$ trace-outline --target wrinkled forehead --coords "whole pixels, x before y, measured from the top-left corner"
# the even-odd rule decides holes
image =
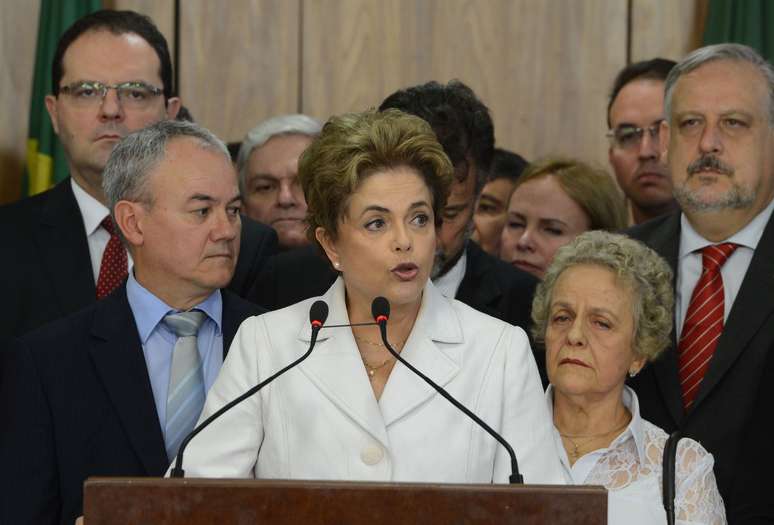
[[[736,111],[741,111],[768,118],[770,99],[769,84],[762,72],[754,65],[742,60],[721,59],[705,63],[681,76],[673,87],[671,116],[684,112],[693,112],[721,114]]]

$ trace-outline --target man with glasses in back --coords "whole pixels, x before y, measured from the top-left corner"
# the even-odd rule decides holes
[[[665,165],[660,158],[658,135],[663,116],[664,82],[675,62],[661,58],[630,64],[619,72],[613,84],[607,110],[608,136],[610,140],[609,159],[619,185],[629,201],[634,222],[638,224],[673,211],[676,207],[672,194],[672,187]]]
[[[54,129],[62,144],[71,176],[50,190],[0,209],[0,235],[4,239],[8,255],[0,263],[0,292],[4,298],[4,310],[0,316],[0,349],[4,339],[21,335],[45,323],[81,309],[106,296],[121,283],[133,264],[111,223],[101,185],[103,169],[114,146],[125,135],[162,120],[175,118],[182,104],[173,92],[171,60],[166,40],[149,18],[131,11],[101,10],[79,19],[60,38],[53,58],[51,94],[44,99]],[[242,232],[243,250],[230,288],[238,293],[250,278],[247,274],[258,269],[264,256],[276,251],[276,236],[268,227],[245,221]]]

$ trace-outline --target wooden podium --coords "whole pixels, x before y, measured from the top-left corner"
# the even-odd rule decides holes
[[[602,487],[580,486],[469,485],[260,480],[170,479],[144,478],[91,478],[85,482],[84,497],[85,525],[161,524],[178,525],[220,524],[315,525],[408,525],[505,524],[598,525],[607,523],[607,493]]]

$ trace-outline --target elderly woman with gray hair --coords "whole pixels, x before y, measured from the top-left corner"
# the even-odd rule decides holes
[[[608,524],[666,523],[666,514],[662,504],[662,461],[667,433],[640,417],[636,393],[625,385],[626,375],[634,376],[667,347],[672,323],[672,274],[666,262],[645,245],[623,236],[601,231],[591,231],[582,234],[558,251],[536,293],[533,305],[534,337],[545,344],[547,368],[550,384],[545,396],[554,421],[554,440],[569,483],[603,485],[609,490]],[[725,509],[713,473],[713,457],[697,441],[682,439],[677,447],[675,514],[678,523],[725,524]]]

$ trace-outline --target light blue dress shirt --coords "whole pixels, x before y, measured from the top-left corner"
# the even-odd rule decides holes
[[[129,272],[126,288],[128,301],[134,316],[141,342],[153,393],[162,434],[166,426],[166,402],[171,370],[173,351],[176,340],[176,335],[161,322],[168,313],[175,313],[181,311],[172,308],[137,282],[132,272]],[[220,290],[216,290],[201,303],[193,307],[204,312],[207,316],[199,329],[197,343],[202,366],[206,393],[214,383],[223,362],[222,301]]]

